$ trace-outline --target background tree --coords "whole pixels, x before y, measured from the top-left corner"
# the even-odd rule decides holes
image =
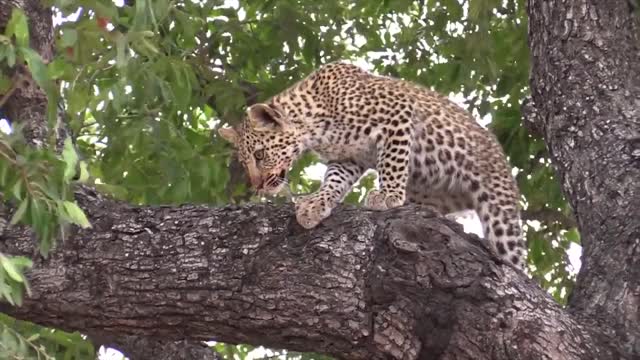
[[[13,209],[7,218],[33,227],[41,254],[46,255],[57,240],[77,234],[69,224],[89,225],[69,188],[74,179],[89,183],[102,192],[135,205],[243,203],[251,197],[239,179],[242,173],[229,166],[230,150],[211,130],[238,121],[246,104],[269,98],[325,62],[344,58],[364,62],[377,72],[415,81],[461,98],[466,107],[490,123],[513,163],[523,196],[532,275],[563,305],[575,280],[568,270],[567,248],[580,241],[572,213],[562,195],[543,141],[529,135],[523,125],[520,105],[528,93],[529,56],[527,42],[527,19],[524,1],[337,1],[293,1],[289,0],[226,2],[139,1],[120,4],[109,1],[83,1],[65,0],[46,3],[68,20],[51,28],[46,18],[48,10],[36,1],[0,2],[0,64],[5,75],[0,80],[1,105],[14,130],[2,138],[0,160],[0,190]],[[584,93],[568,86],[554,93],[550,87],[575,67],[557,67],[540,55],[557,48],[559,63],[567,63],[570,54],[609,56],[612,44],[627,44],[618,55],[626,65],[637,46],[637,31],[627,2],[618,1],[602,6],[579,1],[576,7],[537,2],[530,3],[533,58],[533,99],[540,107],[529,104],[529,126],[544,136],[557,164],[570,164],[574,151],[563,151],[564,127],[578,135],[572,144],[586,144],[584,136],[607,126],[591,127],[590,116],[578,114],[579,103],[556,100],[589,99],[598,105],[606,101],[611,107],[594,110],[605,125],[620,106],[624,110],[623,129],[634,129],[634,110],[617,104],[629,98],[611,100],[599,93]],[[592,273],[612,265],[613,258],[602,263],[590,261],[572,308],[594,315],[602,309],[616,315],[614,327],[628,349],[633,351],[635,323],[619,327],[633,312],[616,310],[589,300],[606,290]],[[629,249],[637,222],[627,216],[615,235],[605,223],[601,231],[588,226],[604,223],[588,215],[594,208],[591,203],[577,222],[590,231],[592,260],[613,233],[620,244],[612,254],[630,261],[610,278],[629,273],[638,260]],[[5,344],[18,333],[18,343],[39,333],[29,344],[44,344],[49,351],[71,354],[94,351],[83,338],[5,319]],[[563,165],[564,186],[577,210],[582,193],[593,199],[619,190],[628,215],[639,201],[632,182],[609,183],[608,192],[596,184],[587,191],[572,191],[587,182]],[[630,155],[614,165],[620,179],[634,179],[635,134],[630,133],[623,148],[615,138],[598,152],[585,145],[583,158],[579,169],[591,169],[615,147]],[[8,257],[1,257],[5,299],[19,303],[25,282],[21,271],[31,263],[24,257]],[[309,192],[318,185],[304,173],[315,160],[306,156],[291,172],[290,182],[293,192]],[[637,95],[633,64],[620,73],[614,56],[603,79],[615,79],[614,69],[626,79],[609,85]],[[25,144],[60,144],[60,129],[67,126],[71,137],[59,160],[54,153],[55,146],[32,148]],[[20,97],[34,99],[31,88],[43,91],[34,113],[23,113]],[[347,200],[356,205],[373,183],[371,176]],[[582,81],[594,64],[586,64],[570,81],[602,88]],[[605,36],[608,24],[621,24],[620,38]],[[594,37],[600,52],[578,52],[571,44],[588,50]],[[558,28],[568,16],[573,28],[566,34]],[[601,214],[616,214],[619,209],[603,208]],[[634,294],[633,282],[620,288]],[[228,348],[227,353],[242,352],[243,347]],[[575,42],[585,34],[593,34],[583,43]],[[55,38],[55,54],[46,50]],[[552,39],[568,40],[569,47]],[[26,141],[20,139],[24,125]],[[561,110],[567,118],[555,116]]]

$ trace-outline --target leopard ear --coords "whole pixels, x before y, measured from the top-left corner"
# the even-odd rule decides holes
[[[250,106],[247,110],[247,116],[253,128],[257,130],[284,130],[290,125],[284,114],[276,108],[266,104],[260,103]]]
[[[236,130],[230,127],[228,128],[222,128],[218,129],[218,132],[220,136],[232,144],[236,144],[239,136]]]

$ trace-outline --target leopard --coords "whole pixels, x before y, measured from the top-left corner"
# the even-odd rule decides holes
[[[428,206],[444,215],[475,211],[482,225],[482,229],[491,249],[503,262],[520,270],[525,270],[527,251],[522,235],[520,194],[507,157],[496,136],[476,121],[472,113],[442,94],[418,83],[394,77],[376,74],[354,64],[343,61],[335,61],[322,65],[288,88],[264,101],[248,106],[240,125],[219,127],[218,134],[233,147],[248,176],[253,192],[266,196],[280,194],[287,185],[288,171],[304,153],[313,152],[327,167],[318,191],[295,198],[296,221],[306,229],[315,228],[333,212],[363,175],[369,171],[377,172],[379,186],[366,194],[362,207],[370,210],[382,211],[413,203]]]

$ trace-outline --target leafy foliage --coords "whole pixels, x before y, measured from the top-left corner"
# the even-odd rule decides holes
[[[48,329],[28,322],[20,321],[13,319],[6,315],[0,313],[0,352],[4,359],[79,359],[93,359],[95,352],[93,345],[89,342],[79,333],[69,333],[59,330]]]
[[[426,0],[420,1],[398,0],[257,0],[227,1],[135,0],[124,5],[107,0],[47,0],[66,20],[55,27],[56,57],[46,65],[28,45],[28,18],[16,10],[0,39],[0,65],[8,69],[25,60],[32,76],[49,96],[49,126],[55,126],[57,104],[64,108],[64,118],[74,134],[61,155],[28,147],[19,137],[19,119],[13,119],[14,134],[0,137],[0,191],[16,208],[14,220],[33,227],[39,237],[41,251],[46,254],[69,224],[89,225],[68,190],[75,176],[116,197],[137,204],[205,203],[217,205],[250,199],[243,184],[229,183],[230,146],[217,137],[217,127],[238,122],[246,104],[273,96],[324,63],[338,59],[359,61],[379,73],[399,77],[463,98],[464,105],[482,119],[491,120],[489,126],[504,147],[516,171],[526,213],[548,215],[525,219],[532,274],[562,303],[573,286],[566,253],[571,243],[580,243],[576,228],[565,220],[571,213],[556,181],[543,142],[529,135],[521,124],[520,104],[528,92],[527,22],[523,0]],[[24,261],[1,256],[0,277],[12,291],[1,291],[4,298],[19,303],[15,294],[26,281],[20,272],[29,265]],[[289,173],[292,193],[312,192],[320,183],[306,176],[304,171],[318,160],[306,155]],[[357,205],[374,185],[374,175],[368,175],[345,200]],[[244,360],[249,347],[216,345],[214,349]],[[15,79],[0,75],[0,95],[9,93]]]
[[[12,135],[2,134],[0,138],[0,187],[4,200],[16,204],[10,222],[11,226],[18,223],[30,225],[39,238],[39,247],[41,255],[46,256],[53,245],[58,231],[63,232],[65,225],[76,224],[85,227],[90,226],[86,217],[71,196],[69,186],[76,172],[78,157],[68,138],[65,144],[65,150],[60,158],[50,151],[33,148],[27,145],[20,135],[20,128],[16,125],[16,133]],[[47,69],[39,55],[29,47],[29,33],[26,16],[21,10],[14,9],[5,29],[4,34],[0,36],[0,63],[10,68],[24,62],[39,86],[46,90],[55,99],[53,87],[47,73]],[[23,276],[23,271],[31,266],[31,261],[23,257],[11,257],[0,254],[0,297],[12,304],[21,304],[23,290],[29,291],[27,279]],[[3,74],[8,94],[10,88],[14,86]]]

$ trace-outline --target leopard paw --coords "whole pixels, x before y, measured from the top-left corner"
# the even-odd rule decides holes
[[[367,196],[365,200],[365,208],[372,210],[381,211],[398,207],[402,206],[404,203],[404,198],[397,194],[390,193],[384,192],[380,190],[372,190]]]
[[[311,229],[315,227],[323,220],[331,214],[332,208],[330,201],[319,196],[310,195],[301,198],[297,200],[295,205],[297,222],[306,229]]]

